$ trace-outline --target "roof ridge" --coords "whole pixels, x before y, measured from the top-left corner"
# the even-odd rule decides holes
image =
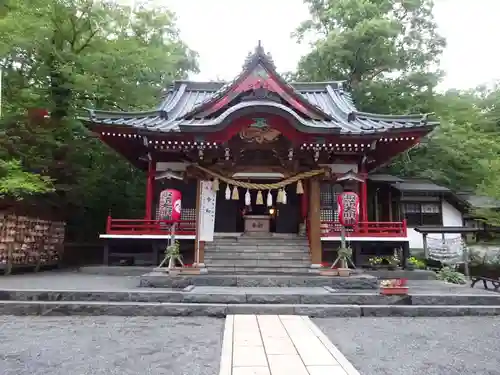
[[[155,116],[155,115],[160,116],[163,111],[157,109],[144,111],[122,111],[100,110],[91,109],[89,108],[84,108],[89,114],[90,119],[107,118],[116,118],[131,117],[138,118],[142,117]]]

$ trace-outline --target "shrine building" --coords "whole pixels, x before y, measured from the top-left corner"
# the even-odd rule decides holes
[[[346,229],[347,241],[353,249],[354,263],[364,265],[370,255],[388,254],[399,248],[406,259],[409,253],[408,230],[403,210],[405,196],[391,176],[376,174],[377,169],[387,164],[397,155],[413,147],[438,124],[425,114],[403,115],[374,114],[358,111],[342,82],[288,82],[278,74],[272,59],[259,44],[254,52],[249,55],[240,74],[230,82],[209,82],[177,81],[165,91],[157,107],[145,112],[118,112],[91,110],[83,123],[104,142],[134,165],[147,173],[146,196],[144,216],[133,220],[114,217],[111,211],[102,238],[106,241],[105,262],[113,263],[113,259],[134,253],[134,264],[159,264],[166,241],[172,236],[172,223],[165,219],[160,202],[160,193],[166,189],[177,189],[182,195],[181,219],[174,229],[175,238],[180,241],[185,262],[205,265],[209,272],[223,269],[217,254],[223,243],[246,243],[244,238],[262,238],[272,247],[273,242],[287,245],[287,241],[299,241],[304,256],[296,264],[304,268],[315,268],[324,262],[333,260],[340,243],[340,226],[336,196],[346,191],[358,193],[359,201],[359,222]],[[232,255],[225,258],[223,264],[233,270],[238,270],[237,246],[233,244]],[[257,267],[254,271],[266,272],[266,267]],[[207,206],[212,200],[216,204],[211,208]],[[283,272],[287,267],[276,267]]]

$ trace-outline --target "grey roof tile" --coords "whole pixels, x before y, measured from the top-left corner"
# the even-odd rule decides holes
[[[377,182],[403,182],[404,180],[402,178],[395,176],[387,174],[381,174],[375,173],[377,174],[369,174],[368,177],[369,180]]]
[[[446,193],[451,192],[451,190],[443,186],[438,185],[433,183],[429,181],[416,181],[406,180],[403,182],[397,182],[390,185],[392,186],[400,191],[405,192],[439,192]]]
[[[295,123],[305,131],[326,133],[331,132],[345,134],[374,134],[416,128],[423,128],[436,126],[436,122],[427,121],[423,115],[382,115],[360,112],[355,107],[351,96],[348,92],[344,91],[342,82],[311,82],[287,83],[279,77],[283,84],[292,89],[294,94],[310,106],[317,109],[319,115],[324,114],[322,118],[311,119],[282,104],[270,101],[264,102],[260,101],[240,103],[228,108],[217,116],[212,118],[199,118],[195,115],[189,116],[204,108],[205,104],[225,95],[226,91],[247,72],[249,64],[263,61],[274,70],[274,64],[268,55],[264,53],[259,44],[254,55],[250,56],[241,74],[230,82],[203,82],[181,81],[176,82],[165,92],[159,105],[153,111],[130,113],[124,112],[90,111],[90,117],[82,119],[88,123],[128,126],[164,132],[178,131],[195,127],[208,127],[220,124],[230,113],[234,113],[235,108],[246,108],[249,104],[280,109],[293,118]]]

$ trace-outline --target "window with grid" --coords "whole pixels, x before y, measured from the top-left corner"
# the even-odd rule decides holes
[[[320,214],[320,220],[334,222],[334,228],[330,228],[336,231],[341,231],[340,224],[338,224],[339,219],[337,205],[337,199],[338,195],[342,193],[343,190],[341,185],[333,185],[326,183],[321,184],[320,197],[320,203],[321,207]]]
[[[415,203],[403,203],[403,210],[405,218],[407,221],[407,225],[411,227],[425,225],[431,225],[439,226],[443,224],[442,219],[442,214],[441,210],[440,203]]]

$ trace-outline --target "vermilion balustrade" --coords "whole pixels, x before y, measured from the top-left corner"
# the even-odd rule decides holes
[[[120,234],[124,235],[128,234],[133,235],[143,234],[154,235],[166,235],[171,234],[171,229],[174,222],[170,220],[156,220],[134,219],[114,219],[108,216],[107,220],[106,231],[107,234]],[[180,235],[196,235],[196,222],[193,220],[182,220],[176,224],[175,234]]]
[[[170,234],[173,221],[167,220],[124,219],[114,219],[108,216],[106,230],[107,234],[125,234],[135,235],[139,234],[160,235]],[[401,222],[360,222],[355,226],[346,230],[347,236],[370,237],[407,237],[407,224],[405,219]],[[339,222],[333,221],[321,221],[321,237],[336,237],[340,236],[341,226]],[[196,222],[193,220],[185,220],[177,223],[175,234],[182,235],[196,235]],[[307,236],[310,237],[310,228],[307,224]]]
[[[346,228],[346,236],[369,237],[407,237],[407,224],[405,219],[401,222],[360,222],[351,228]],[[340,236],[341,228],[341,223],[334,221],[321,221],[321,237],[336,237]]]

